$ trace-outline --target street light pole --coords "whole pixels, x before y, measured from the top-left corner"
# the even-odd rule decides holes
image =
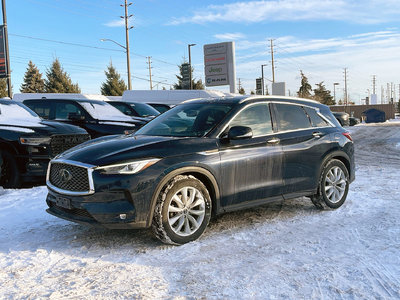
[[[114,43],[124,49],[127,54],[127,63],[128,81],[128,90],[131,90],[131,83],[130,66],[129,53],[129,49],[126,47],[115,41],[111,39],[101,39],[99,40],[103,42],[105,41],[109,41]]]
[[[189,86],[190,88],[188,89],[192,90],[193,89],[192,78],[192,72],[191,57],[191,53],[190,49],[191,47],[197,45],[195,44],[188,44],[188,48],[189,64],[189,78],[190,82]]]
[[[332,84],[334,85],[334,100],[336,104],[336,92],[335,91],[336,85],[339,85],[339,83],[335,82],[337,83]]]
[[[5,45],[6,63],[7,83],[8,92],[8,96],[11,100],[12,94],[11,76],[10,67],[10,58],[9,60],[10,54],[9,56],[8,36],[7,22],[6,13],[6,5],[5,0],[2,0],[2,11],[3,17],[4,35],[3,37]]]
[[[265,89],[264,76],[264,72],[263,70],[264,66],[268,66],[266,64],[262,64],[261,66],[262,76],[262,95],[265,95]]]

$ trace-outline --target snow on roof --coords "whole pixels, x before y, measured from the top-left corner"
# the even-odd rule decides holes
[[[106,96],[98,94],[88,94],[66,93],[18,93],[13,95],[13,100],[22,102],[23,101],[29,99],[40,99],[44,97],[50,99],[80,99],[97,100],[101,100],[105,101],[109,99]]]

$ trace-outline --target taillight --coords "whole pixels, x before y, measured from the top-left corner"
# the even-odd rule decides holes
[[[343,132],[342,135],[343,135],[351,141],[353,141],[351,136],[349,132]]]

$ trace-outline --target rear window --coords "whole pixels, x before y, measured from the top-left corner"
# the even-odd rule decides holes
[[[283,131],[303,129],[309,128],[311,127],[311,123],[302,106],[297,105],[283,104],[275,104],[277,116],[277,120],[279,131]]]
[[[40,102],[32,101],[27,101],[23,103],[27,105],[27,106],[38,114],[41,118],[45,119],[49,119],[50,115],[50,108],[51,104],[49,103]]]
[[[308,116],[309,116],[313,127],[325,127],[329,125],[329,123],[324,120],[318,113],[315,109],[308,107],[304,107],[305,110]]]

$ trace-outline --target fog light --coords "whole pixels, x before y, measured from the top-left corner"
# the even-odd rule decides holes
[[[125,220],[126,218],[126,214],[120,214],[119,216],[121,220]]]

